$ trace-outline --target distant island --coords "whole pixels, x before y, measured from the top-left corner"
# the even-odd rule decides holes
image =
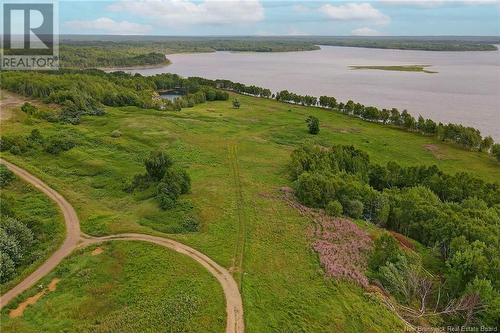
[[[363,69],[379,70],[394,71],[416,72],[431,73],[438,73],[435,71],[431,71],[426,69],[426,68],[431,66],[429,65],[396,65],[394,66],[348,66],[352,69],[358,70]]]

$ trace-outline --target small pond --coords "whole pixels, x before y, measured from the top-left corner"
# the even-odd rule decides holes
[[[176,99],[181,97],[185,95],[184,91],[177,89],[173,89],[175,90],[171,90],[159,91],[158,93],[161,98],[169,100],[173,102]]]

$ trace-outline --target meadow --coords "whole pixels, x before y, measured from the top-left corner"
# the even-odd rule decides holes
[[[326,278],[311,247],[308,231],[311,221],[288,206],[279,195],[279,188],[292,185],[286,170],[290,152],[301,143],[308,141],[323,145],[350,144],[369,153],[371,160],[380,164],[395,160],[402,165],[435,164],[448,174],[467,170],[486,180],[495,181],[500,178],[499,164],[485,153],[467,151],[425,136],[360,120],[343,114],[312,107],[304,107],[240,95],[241,108],[233,109],[231,104],[232,94],[229,101],[208,102],[177,112],[148,110],[135,107],[107,108],[104,116],[84,117],[78,126],[42,121],[16,111],[10,120],[2,124],[2,133],[27,135],[36,127],[42,135],[65,134],[72,136],[78,144],[75,148],[55,156],[42,152],[18,156],[4,152],[2,156],[35,174],[66,197],[77,210],[83,231],[92,235],[102,235],[125,232],[140,232],[168,236],[196,248],[233,272],[240,285],[244,304],[246,331],[251,332],[284,331],[323,332],[401,332],[402,323],[374,297],[353,284]],[[150,194],[142,192],[131,195],[123,190],[134,175],[143,171],[142,160],[153,150],[163,150],[173,157],[176,163],[186,168],[192,179],[191,193],[182,198],[183,203],[174,211],[161,211]],[[194,210],[200,221],[200,232],[188,232],[182,229],[182,221]],[[320,133],[314,137],[308,134],[305,120],[311,114],[320,120]],[[110,135],[116,129],[122,133],[118,138]]]
[[[116,241],[80,250],[64,260],[58,268],[47,276],[33,288],[22,295],[2,310],[1,325],[2,332],[135,332],[144,331],[167,332],[223,332],[225,325],[225,302],[220,285],[205,269],[187,257],[151,244],[133,241]],[[59,279],[54,290],[48,291],[33,305],[27,307],[21,317],[9,318],[10,311],[18,306],[19,301],[35,294],[44,289],[53,279]]]

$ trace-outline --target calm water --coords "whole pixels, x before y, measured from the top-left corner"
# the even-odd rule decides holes
[[[415,116],[421,115],[438,121],[460,123],[478,128],[485,135],[491,135],[500,142],[500,51],[484,52],[435,52],[374,49],[324,46],[318,51],[279,53],[239,53],[223,52],[196,54],[177,54],[168,56],[172,64],[161,68],[132,70],[145,75],[168,72],[186,76],[199,76],[213,79],[220,78],[269,88],[273,91],[285,89],[302,94],[335,96],[341,101],[353,100],[364,104],[387,108],[394,107],[407,110]],[[372,70],[351,70],[348,65],[410,65],[413,64],[431,65],[430,70],[439,72],[436,74]]]

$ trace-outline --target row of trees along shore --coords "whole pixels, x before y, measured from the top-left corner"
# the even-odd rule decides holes
[[[314,106],[337,111],[368,121],[394,126],[414,132],[420,133],[424,135],[435,136],[444,141],[453,142],[467,149],[489,152],[495,145],[495,149],[491,152],[500,160],[500,146],[495,144],[491,136],[482,137],[480,131],[474,128],[452,123],[445,124],[441,123],[437,123],[431,119],[426,119],[420,116],[416,119],[406,110],[400,111],[396,108],[388,109],[382,109],[372,106],[367,106],[350,100],[345,103],[337,101],[336,97],[326,96],[315,97],[308,95],[299,95],[284,89],[274,94],[268,89],[259,87],[252,85],[248,86],[227,80],[217,80],[213,81],[199,78],[193,78],[220,88],[243,94],[266,98],[272,98],[282,102],[306,106]]]
[[[284,90],[273,94],[270,89],[224,80],[213,80],[197,77],[182,78],[178,75],[167,73],[151,76],[133,75],[121,71],[109,73],[96,69],[91,70],[65,70],[45,72],[0,72],[0,87],[27,96],[39,98],[49,103],[62,104],[62,111],[57,115],[49,115],[48,120],[69,122],[75,124],[79,123],[81,115],[104,115],[103,106],[134,106],[164,110],[178,110],[208,101],[228,99],[227,91],[264,98],[271,98],[281,102],[307,106],[314,106],[337,111],[363,120],[395,127],[436,137],[443,141],[453,142],[467,149],[491,152],[500,161],[500,145],[496,144],[490,136],[482,137],[479,130],[474,128],[452,123],[445,124],[437,123],[430,119],[424,119],[421,115],[416,119],[404,109],[401,113],[397,108],[383,109],[354,102],[350,100],[345,103],[337,101],[335,97],[325,96],[317,97],[306,95],[300,95]],[[160,98],[157,92],[170,89],[182,90],[186,95],[171,101]]]

